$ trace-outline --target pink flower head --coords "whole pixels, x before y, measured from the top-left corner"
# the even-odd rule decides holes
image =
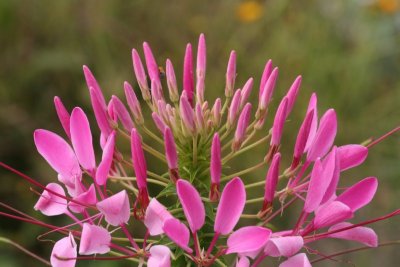
[[[150,251],[150,256],[147,262],[147,266],[150,267],[170,267],[171,265],[170,259],[171,257],[171,253],[170,249],[166,246],[162,245],[155,245],[150,248],[149,253]]]
[[[184,59],[183,80],[183,90],[186,91],[188,100],[191,105],[193,105],[194,86],[193,77],[193,66],[192,47],[190,43],[188,45],[187,43]]]
[[[92,138],[89,122],[86,115],[81,108],[78,107],[73,109],[71,116],[70,122],[71,140],[75,153],[82,167],[90,172],[95,172],[96,165],[93,147]]]
[[[111,235],[108,230],[100,226],[88,224],[89,223],[84,223],[83,225],[80,244],[79,249],[79,255],[104,254],[110,252]]]
[[[318,157],[322,157],[328,152],[332,145],[334,141],[336,135],[337,129],[337,119],[335,111],[332,108],[323,115],[320,121],[320,124],[316,133],[312,144],[309,149],[307,156],[307,161],[315,161]]]
[[[246,193],[244,185],[240,178],[236,177],[226,184],[221,196],[220,202],[219,202],[216,214],[214,226],[214,232],[221,234],[226,235],[231,232],[236,225],[243,211],[246,199]]]
[[[198,230],[204,225],[205,219],[205,209],[201,199],[201,197],[197,190],[191,185],[191,183],[185,180],[179,179],[176,185],[177,190],[177,194],[181,203],[185,216],[187,220],[192,233],[194,233]]]
[[[114,156],[115,146],[115,137],[116,133],[114,130],[107,139],[105,146],[104,144],[102,159],[97,169],[96,174],[96,183],[100,185],[105,185],[109,175],[110,170],[112,166]]]
[[[231,51],[228,63],[226,74],[226,79],[225,96],[227,97],[231,97],[233,94],[234,87],[236,76],[236,53],[235,51]]]
[[[167,58],[166,65],[166,75],[167,83],[169,91],[169,95],[172,102],[176,102],[179,100],[179,96],[176,78],[174,68],[172,62],[168,59]]]
[[[266,110],[271,100],[275,87],[276,82],[278,77],[278,68],[274,68],[273,70],[266,81],[264,87],[263,87],[261,96],[259,100],[259,109],[262,110]],[[285,114],[286,116],[286,111]]]
[[[147,228],[151,236],[162,234],[164,233],[163,228],[165,221],[171,218],[173,218],[171,214],[167,211],[166,207],[159,203],[154,197],[150,202],[146,210],[146,211],[144,219],[144,223]]]
[[[243,142],[246,136],[246,131],[249,124],[251,114],[251,110],[252,106],[250,103],[247,103],[243,109],[239,117],[237,126],[234,137],[234,140],[232,144],[232,150],[235,151],[239,149]]]
[[[49,216],[54,216],[64,214],[67,210],[67,201],[65,198],[65,193],[63,188],[59,185],[55,183],[50,183],[46,186],[46,190],[44,190],[36,204],[33,209],[41,211],[44,215]]]
[[[34,131],[34,140],[36,147],[38,151],[42,156],[57,173],[61,175],[64,179],[73,181],[72,184],[74,184],[74,179],[81,179],[82,173],[77,158],[74,152],[68,143],[62,138],[56,134],[52,132],[43,129],[39,129]]]
[[[67,110],[63,104],[61,100],[57,95],[55,98],[54,96],[54,103],[56,111],[57,114],[61,124],[65,132],[69,139],[71,137],[70,132],[70,115]]]
[[[100,212],[105,216],[105,220],[110,224],[114,226],[118,226],[122,224],[126,224],[129,220],[130,216],[130,207],[129,200],[127,192],[124,190],[118,193],[111,196],[97,203],[96,205]]]
[[[74,267],[76,263],[77,251],[77,246],[73,236],[70,232],[69,235],[63,238],[56,242],[51,253],[50,262],[52,267]]]

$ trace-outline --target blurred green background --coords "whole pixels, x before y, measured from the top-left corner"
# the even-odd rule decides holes
[[[231,49],[236,49],[238,56],[237,87],[241,86],[250,76],[256,79],[254,99],[263,67],[267,59],[271,58],[280,69],[274,106],[298,74],[303,74],[302,90],[286,131],[282,148],[287,155],[285,160],[289,162],[296,131],[304,114],[311,92],[318,92],[320,111],[333,106],[338,112],[339,130],[336,144],[359,143],[370,137],[376,137],[399,125],[400,83],[400,6],[399,0],[326,0],[296,1],[280,0],[258,1],[214,1],[142,0],[124,1],[120,0],[86,1],[70,0],[15,1],[0,0],[0,160],[36,178],[44,183],[56,178],[54,173],[36,151],[31,133],[37,128],[45,128],[63,134],[53,107],[53,96],[60,96],[69,110],[76,106],[91,110],[81,66],[86,63],[93,71],[107,96],[116,95],[123,97],[122,83],[126,80],[134,83],[130,51],[134,46],[141,51],[141,43],[146,40],[150,43],[160,66],[168,58],[172,58],[180,78],[185,44],[192,41],[196,48],[198,35],[202,32],[206,34],[208,59],[206,82],[206,97],[213,99],[223,92],[226,63]],[[374,202],[357,214],[355,221],[379,216],[399,207],[400,187],[400,138],[397,134],[370,150],[370,155],[364,165],[343,175],[343,186],[366,176],[377,176],[380,180],[380,186]],[[24,181],[15,175],[0,169],[0,199],[21,210],[48,220],[31,209],[37,198]],[[0,236],[8,237],[47,258],[52,247],[51,243],[37,241],[35,237],[44,231],[40,228],[0,217]],[[361,252],[340,257],[344,262],[322,262],[315,266],[347,266],[353,263],[357,266],[397,266],[400,259],[398,245],[365,252]],[[41,266],[37,262],[13,248],[0,243],[0,266]],[[400,220],[395,218],[390,221],[377,223],[373,227],[378,233],[381,241],[400,239]],[[320,248],[324,254],[355,246],[351,242],[334,241],[326,242]],[[258,151],[259,155],[243,156],[236,166],[251,166],[255,156],[263,156],[265,148]],[[128,266],[128,263],[81,262],[77,266]],[[257,180],[265,174],[264,169],[247,178]],[[250,193],[254,197],[262,195],[260,190]],[[256,213],[257,207],[248,211]]]

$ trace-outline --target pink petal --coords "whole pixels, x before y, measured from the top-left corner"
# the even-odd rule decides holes
[[[283,128],[286,120],[286,116],[288,103],[288,98],[284,97],[281,102],[276,112],[276,113],[273,124],[271,139],[271,145],[276,146],[278,146],[280,143],[283,131]]]
[[[244,256],[240,257],[238,261],[237,261],[235,266],[238,267],[250,267],[250,262],[248,258]]]
[[[193,250],[188,247],[190,235],[188,228],[182,223],[177,219],[173,218],[172,218],[165,221],[163,228],[164,233],[175,243],[180,247],[186,251],[186,252],[191,253],[192,251]]]
[[[279,267],[312,267],[312,266],[307,257],[305,253],[300,253],[290,258],[284,262],[279,265]]]
[[[56,242],[51,253],[50,262],[52,267],[74,267],[76,263],[77,251],[77,246],[72,234],[70,232],[69,236],[63,238]],[[71,258],[70,260],[66,260],[60,259],[58,258]]]
[[[111,236],[107,229],[99,226],[93,225],[87,224],[89,223],[84,223],[83,225],[80,244],[79,249],[79,255],[104,254],[110,251]]]
[[[323,163],[325,170],[325,175],[332,175],[328,188],[327,188],[323,198],[321,204],[323,204],[334,198],[336,198],[336,195],[335,195],[339,181],[340,177],[340,165],[337,147],[335,145],[334,147],[328,156],[324,159]]]
[[[377,178],[373,177],[369,177],[364,179],[350,187],[341,194],[336,200],[341,202],[347,205],[354,212],[359,209],[368,204],[373,198],[376,192],[378,186],[378,182]]]
[[[144,219],[144,223],[151,236],[159,235],[164,233],[163,228],[165,221],[171,218],[173,218],[171,214],[167,211],[166,207],[164,206],[154,198],[152,198],[146,210],[145,218]]]
[[[55,183],[49,183],[45,188],[51,191],[44,190],[41,195],[34,207],[35,210],[38,210],[47,216],[54,216],[64,214],[67,210],[67,201],[65,198],[65,194],[64,189],[59,185]],[[60,195],[64,196],[64,197],[61,197],[52,193],[52,192],[56,193]]]
[[[236,53],[235,51],[231,51],[227,67],[226,75],[226,79],[225,96],[227,97],[231,97],[233,94],[234,87],[236,76]]]
[[[365,246],[373,247],[377,247],[378,245],[378,239],[377,235],[374,231],[373,229],[366,227],[359,226],[354,228],[335,233],[329,235],[329,237],[342,239],[347,240],[355,241],[367,245]],[[328,232],[338,230],[342,228],[348,227],[353,225],[350,223],[344,222],[335,225],[329,228]]]
[[[214,231],[221,234],[225,235],[231,232],[236,225],[243,211],[246,199],[246,193],[245,188],[243,183],[239,177],[236,177],[227,183],[222,193],[220,201],[217,209],[214,226]]]
[[[266,110],[271,100],[273,93],[275,89],[275,85],[278,77],[278,72],[279,74],[278,68],[274,68],[270,75],[265,83],[264,87],[262,91],[261,97],[259,100],[259,109],[264,110]]]
[[[94,113],[96,120],[97,123],[102,133],[108,136],[112,131],[109,120],[111,120],[107,112],[107,105],[102,103],[101,101],[102,95],[99,94],[98,91],[94,90],[93,88],[89,88],[91,102]]]
[[[116,133],[114,130],[110,136],[109,136],[103,149],[102,161],[100,163],[96,171],[96,180],[97,184],[101,185],[105,185],[112,165],[114,152],[115,148],[115,137]]]
[[[263,71],[260,83],[259,94],[259,98],[261,98],[263,91],[265,87],[265,83],[266,83],[268,79],[271,74],[272,70],[272,61],[273,60],[269,59],[266,64]]]
[[[341,202],[337,201],[335,201],[323,206],[317,210],[313,223],[315,229],[318,229],[330,226],[337,223],[342,222],[353,217],[353,213],[349,207]]]
[[[126,224],[129,220],[130,216],[130,207],[129,200],[127,192],[124,190],[118,193],[111,196],[97,203],[96,205],[100,212],[105,216],[105,220],[110,224],[114,226],[118,226],[122,224]]]
[[[313,120],[316,115],[315,116],[315,111],[312,111],[308,112],[299,130],[297,137],[293,154],[294,158],[300,159],[302,155],[305,151],[307,141],[310,135],[311,128]]]
[[[310,129],[309,135],[307,140],[305,150],[303,151],[307,152],[312,144],[314,140],[315,135],[317,130],[318,124],[318,118],[317,101],[317,97],[316,93],[313,93],[310,98],[309,103],[307,110],[307,113],[314,111],[314,113]]]
[[[253,78],[249,78],[245,84],[242,89],[240,105],[241,108],[243,108],[245,104],[246,104],[249,97],[251,93],[253,87],[253,83],[254,79]]]
[[[181,94],[179,109],[180,107],[180,113],[182,120],[183,124],[190,134],[195,132],[194,111],[188,99],[186,91],[185,91]]]
[[[310,213],[316,210],[319,206],[321,202],[324,195],[326,189],[329,184],[329,182],[327,183],[322,175],[324,170],[321,162],[320,159],[317,159],[313,167],[311,174],[310,182],[308,187],[307,194],[304,206],[304,211],[308,213]],[[321,189],[320,191],[320,187],[322,187]]]
[[[250,119],[252,106],[250,103],[247,103],[243,109],[239,117],[237,126],[234,137],[234,141],[233,145],[234,149],[235,150],[239,149],[246,136],[246,131],[248,127]]]
[[[98,98],[101,105],[106,106],[106,102],[102,93],[102,91],[97,81],[92,73],[88,67],[84,65],[83,68],[83,70],[88,89],[93,88],[93,90],[95,90],[99,98]]]
[[[250,252],[258,250],[266,244],[271,234],[271,230],[262,227],[254,226],[246,226],[248,227],[243,227],[236,231],[232,233],[229,237],[227,241],[227,249],[226,254],[237,253],[243,253]]]
[[[201,199],[200,195],[193,185],[189,182],[185,180],[179,179],[176,184],[177,190],[177,194],[181,203],[184,213],[189,224],[190,229],[194,234],[198,230],[204,225],[205,219],[205,209]]]
[[[147,89],[148,91],[148,86],[145,71],[142,62],[138,53],[135,49],[132,49],[132,55],[133,67],[136,78],[141,89]]]
[[[170,249],[166,246],[162,245],[156,245],[151,247],[149,251],[151,255],[150,256],[147,262],[147,266],[150,267],[170,267],[171,265],[170,259],[171,257],[171,253]]]
[[[346,145],[339,147],[338,148],[338,154],[340,162],[340,167],[341,171],[343,171],[357,166],[363,163],[367,157],[368,155],[368,150],[369,149],[364,146],[355,144],[349,144],[351,145]]]
[[[265,248],[264,249],[264,253],[269,256],[274,257],[279,257],[283,256],[285,257],[289,257],[295,254],[296,253],[303,247],[304,243],[303,238],[300,236],[287,236],[283,237],[271,237],[268,241]]]
[[[280,153],[276,153],[273,158],[266,176],[265,190],[264,197],[264,201],[271,203],[273,202],[277,184],[278,182],[279,174],[279,170],[281,155]]]
[[[198,44],[197,59],[197,63],[196,68],[197,78],[201,78],[200,77],[204,78],[206,71],[206,45],[205,38],[204,34],[200,34]]]
[[[117,116],[121,122],[121,123],[125,130],[127,130],[129,133],[134,126],[134,125],[129,113],[125,106],[122,102],[117,96],[113,95],[111,101],[113,102],[115,111]]]
[[[88,119],[82,109],[77,107],[73,109],[70,122],[71,140],[74,150],[79,161],[83,168],[91,172],[95,170],[96,166],[92,140],[92,136]]]
[[[221,119],[221,99],[219,98],[218,97],[215,101],[215,102],[212,109],[212,119],[214,126],[214,127],[218,127],[220,125]]]
[[[131,132],[131,149],[133,165],[136,177],[137,177],[137,181],[136,181],[139,189],[142,189],[147,188],[147,167],[144,152],[142,147],[142,143],[141,138],[139,134],[135,128],[133,128]]]
[[[81,177],[81,170],[77,159],[72,149],[66,141],[55,133],[45,130],[39,129],[34,131],[34,141],[38,151],[45,159],[50,165],[53,169],[63,177],[67,179],[76,177],[80,179]]]
[[[314,140],[308,151],[307,158],[308,161],[315,161],[318,157],[322,157],[328,152],[332,145],[334,141],[336,135],[337,129],[337,119],[335,111],[332,108],[323,115],[320,121],[320,124],[314,138]]]
[[[193,95],[194,91],[193,74],[193,63],[192,52],[192,48],[191,43],[187,44],[184,58],[183,77],[183,90],[185,90],[186,91],[188,100],[191,105],[193,105]]]
[[[153,112],[152,115],[153,120],[156,126],[161,133],[164,133],[166,126],[166,125],[159,115],[155,112]]]
[[[232,101],[230,105],[227,120],[227,127],[231,127],[235,124],[237,116],[239,112],[241,97],[241,90],[239,89],[237,89],[232,99]]]
[[[221,183],[220,182],[222,165],[221,160],[221,152],[220,141],[218,133],[215,133],[212,142],[211,151],[210,172],[211,179],[212,183],[217,184]]]
[[[88,206],[97,204],[97,200],[95,188],[93,184],[92,184],[87,191],[80,194],[76,197],[74,197],[74,200],[80,203],[85,204]],[[81,213],[85,210],[86,206],[81,205],[75,202],[69,202],[68,204],[68,208],[69,206],[70,210],[76,213]]]
[[[69,113],[63,104],[61,100],[57,95],[55,98],[54,96],[54,103],[58,117],[65,132],[68,137],[70,138],[70,115]]]
[[[140,103],[132,87],[128,82],[124,82],[124,90],[126,99],[130,110],[134,117],[134,118],[137,123],[142,124],[144,121],[141,109]]]

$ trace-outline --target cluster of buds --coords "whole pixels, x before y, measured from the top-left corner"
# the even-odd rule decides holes
[[[48,130],[39,129],[34,132],[34,141],[38,151],[58,175],[58,181],[44,186],[35,180],[17,172],[28,181],[44,190],[33,208],[48,216],[66,215],[73,223],[63,226],[50,225],[20,212],[16,215],[1,212],[2,215],[50,228],[48,233],[63,235],[55,244],[51,254],[50,264],[55,267],[74,267],[77,260],[127,260],[151,267],[186,266],[258,266],[268,257],[279,257],[279,267],[311,267],[307,254],[319,252],[312,249],[313,242],[323,239],[332,238],[355,241],[370,247],[378,247],[377,234],[365,225],[398,215],[399,211],[377,218],[355,224],[349,222],[358,210],[368,204],[374,197],[378,184],[377,178],[369,177],[349,186],[338,188],[341,172],[364,163],[368,153],[368,146],[355,144],[335,146],[334,141],[337,131],[337,118],[334,109],[329,109],[319,118],[317,110],[317,94],[312,94],[305,116],[299,127],[290,166],[282,168],[281,142],[283,129],[294,107],[302,80],[301,76],[297,77],[279,104],[270,129],[264,127],[278,76],[278,70],[269,59],[266,64],[260,80],[257,110],[249,101],[254,82],[252,77],[241,88],[235,90],[236,68],[236,53],[231,51],[226,72],[225,99],[217,98],[212,104],[205,100],[206,46],[204,35],[199,36],[195,72],[191,43],[186,46],[183,74],[183,90],[179,92],[173,64],[167,59],[165,73],[161,72],[149,45],[143,44],[145,66],[137,50],[132,50],[133,68],[137,82],[137,91],[126,81],[123,86],[126,99],[126,104],[115,95],[107,102],[98,83],[88,67],[83,68],[94,113],[100,133],[101,159],[96,160],[90,124],[85,112],[77,106],[70,113],[58,97],[54,99],[56,110],[65,133],[66,139]],[[260,163],[235,173],[227,174],[231,160],[257,147],[266,147]],[[269,229],[276,217],[288,214],[287,208],[294,202],[303,203],[296,222],[288,229]],[[249,174],[259,168],[266,168],[266,176],[255,183],[245,183]],[[263,197],[247,199],[246,190],[258,187],[265,188]],[[149,158],[162,164],[158,172],[148,170],[146,162]],[[246,205],[260,205],[258,214],[243,214]],[[133,237],[133,229],[140,225],[146,229],[143,236]],[[146,119],[140,105],[147,105],[151,111],[151,119]],[[124,155],[125,141],[129,141],[131,153],[128,157]],[[233,263],[228,262],[230,253],[236,256]],[[258,133],[264,133],[263,138],[255,140]],[[163,85],[168,87],[168,101]],[[143,101],[138,100],[137,93],[141,94]],[[331,257],[320,254],[325,260]],[[2,167],[12,168],[2,163]]]

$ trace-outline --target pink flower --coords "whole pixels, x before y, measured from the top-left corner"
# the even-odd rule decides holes
[[[51,253],[50,261],[52,266],[55,267],[74,267],[76,263],[77,251],[77,247],[76,243],[72,234],[70,233],[68,236],[63,238],[56,242]]]

